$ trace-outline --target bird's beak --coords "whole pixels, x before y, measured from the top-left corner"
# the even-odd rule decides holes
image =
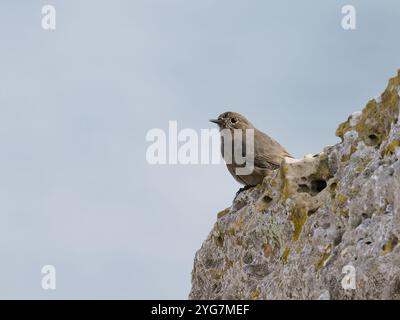
[[[222,120],[218,119],[210,119],[209,121],[217,124],[220,125],[222,124]]]

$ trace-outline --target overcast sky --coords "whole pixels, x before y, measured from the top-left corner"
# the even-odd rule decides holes
[[[314,0],[292,1],[242,0],[46,0],[1,0],[0,8],[0,298],[186,298],[190,289],[190,275],[194,256],[216,221],[217,212],[229,206],[239,186],[222,165],[149,165],[146,160],[146,133],[153,128],[168,129],[168,120],[178,120],[178,128],[214,128],[208,120],[227,110],[239,111],[244,114],[259,128],[278,140],[296,157],[318,152],[326,145],[338,142],[334,134],[337,125],[351,113],[361,109],[369,99],[379,95],[400,66],[400,4],[398,0],[363,1]],[[57,272],[57,290],[44,291],[41,286],[41,267],[54,264]],[[56,31],[46,31],[41,28],[41,9],[46,3],[56,7]],[[356,7],[356,30],[343,30],[341,9],[347,3]]]

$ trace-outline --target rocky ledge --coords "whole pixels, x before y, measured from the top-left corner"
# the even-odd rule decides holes
[[[192,274],[192,287],[189,298],[194,299],[400,299],[400,132],[399,115],[400,69],[397,76],[391,79],[384,93],[378,98],[370,100],[362,112],[355,112],[339,126],[335,134],[343,140],[334,146],[326,147],[320,154],[299,160],[284,161],[280,169],[265,178],[262,184],[240,194],[234,201],[231,207],[220,212],[216,222],[208,237],[196,254]]]

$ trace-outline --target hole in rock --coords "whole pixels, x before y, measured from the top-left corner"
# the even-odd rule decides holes
[[[308,185],[304,184],[300,184],[299,186],[298,184],[298,192],[306,193],[310,193],[310,187],[309,189]]]
[[[311,182],[311,191],[315,193],[319,193],[320,192],[324,189],[326,188],[327,184],[325,180],[321,179],[316,179]]]
[[[376,145],[380,143],[380,140],[378,135],[374,134],[370,134],[369,136],[368,134],[367,140],[367,144],[372,145]]]
[[[267,196],[264,196],[263,200],[265,201],[263,202],[269,203],[273,200],[270,196],[266,195]]]
[[[308,210],[308,216],[310,216],[314,214],[319,208],[315,208]]]
[[[371,214],[366,213],[362,213],[361,215],[362,219],[366,219],[371,218]]]

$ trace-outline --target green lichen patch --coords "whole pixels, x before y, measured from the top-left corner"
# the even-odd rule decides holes
[[[348,201],[348,197],[345,195],[341,193],[337,193],[335,197],[335,201],[338,207],[342,207],[347,204]]]
[[[229,214],[230,210],[230,208],[227,208],[217,213],[217,218],[219,219],[228,214]]]
[[[283,264],[287,264],[288,259],[290,252],[290,247],[288,246],[286,246],[281,257],[281,260]]]
[[[363,140],[366,145],[371,146],[379,145],[387,136],[390,130],[391,124],[398,119],[400,98],[399,97],[398,91],[400,80],[400,71],[396,76],[390,79],[387,88],[381,96],[379,103],[374,99],[370,100],[363,110],[359,120],[354,128],[358,133],[359,137]],[[349,118],[347,121],[340,124],[336,131],[336,135],[343,140],[344,134],[352,129]]]
[[[393,155],[398,147],[400,147],[400,140],[394,140],[388,144],[382,152],[381,155],[384,156],[389,156]]]
[[[342,155],[341,160],[342,162],[346,162],[349,161],[352,155],[353,154],[357,151],[357,147],[355,145],[351,145],[350,152],[347,154]]]
[[[372,159],[370,158],[372,157],[368,157],[361,159],[361,160],[357,165],[357,166],[355,170],[355,172],[359,174],[363,172],[368,164],[369,164]]]
[[[283,195],[283,199],[286,200],[290,197],[291,193],[290,190],[289,181],[287,177],[288,170],[288,166],[285,164],[283,164],[280,169],[281,178],[282,182],[281,194]]]
[[[325,265],[327,261],[331,255],[332,249],[332,244],[330,244],[325,247],[325,248],[319,259],[315,265],[316,272],[317,271],[318,271],[325,266]]]
[[[320,157],[320,159],[317,170],[318,176],[325,180],[327,180],[334,176],[329,166],[328,160],[325,154]]]
[[[223,271],[218,269],[210,269],[209,268],[208,273],[211,279],[215,280],[219,280],[221,279],[223,275]]]
[[[337,191],[337,187],[335,187],[335,190],[330,192],[332,201],[331,206],[332,212],[346,218],[348,218],[349,214],[349,209],[345,206],[347,206],[349,199],[350,198],[346,195]]]
[[[258,289],[255,290],[250,293],[250,298],[253,300],[257,299],[260,295],[261,293],[262,292]]]
[[[346,206],[349,200],[349,199],[346,195],[342,193],[337,192],[336,191],[335,196],[333,203],[333,211],[337,213],[338,212],[343,215],[342,212],[343,214],[346,210],[345,206]]]
[[[350,122],[350,116],[347,120],[339,125],[335,133],[336,136],[341,138],[343,142],[343,140],[344,134],[351,129]]]
[[[264,236],[266,240],[266,244],[267,243],[272,246],[274,251],[281,248],[283,240],[282,239],[284,231],[283,230],[283,226],[279,223],[276,220],[273,216],[271,216],[268,223],[268,227],[264,229]]]
[[[397,120],[399,112],[399,96],[396,89],[391,89],[387,88],[381,97],[381,101],[379,104],[374,100],[370,100],[364,109],[360,118],[360,119],[355,128],[359,135],[366,145],[372,146],[379,145],[388,135],[392,122]]]
[[[398,238],[395,236],[393,236],[388,242],[384,244],[382,248],[383,252],[384,256],[385,255],[391,252],[398,243]]]
[[[307,220],[308,216],[308,212],[307,208],[303,207],[299,208],[296,207],[293,211],[289,218],[289,219],[293,224],[294,229],[293,236],[293,240],[294,242],[298,240],[301,233],[303,227]]]

